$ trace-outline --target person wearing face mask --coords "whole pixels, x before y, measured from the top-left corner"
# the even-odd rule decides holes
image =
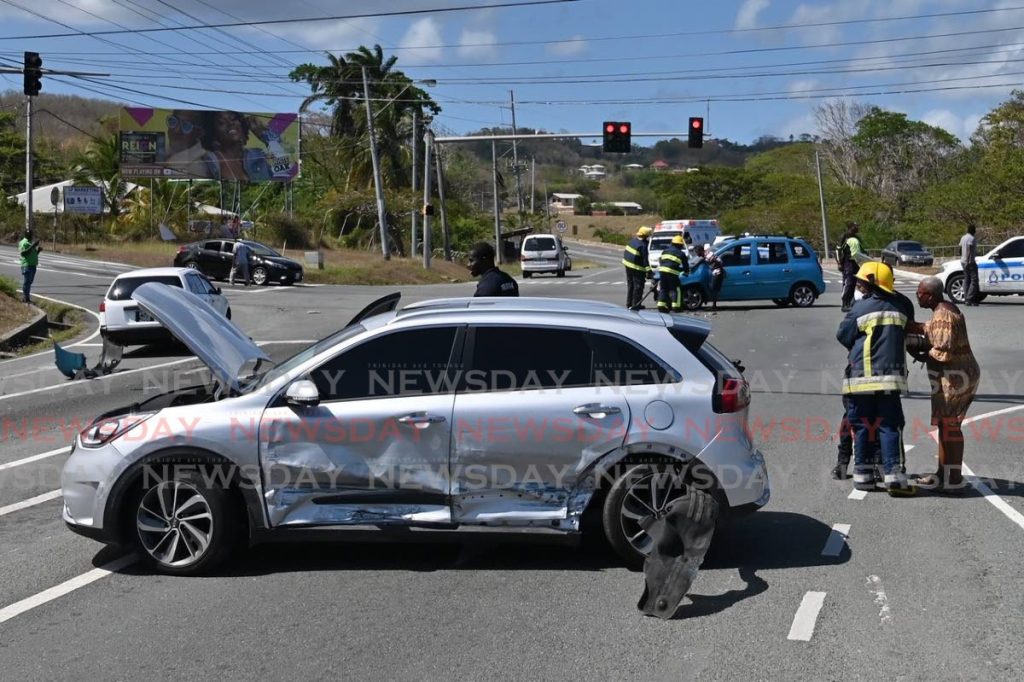
[[[906,336],[907,314],[895,297],[892,271],[882,263],[870,262],[861,266],[855,277],[857,294],[851,308],[837,330],[836,338],[848,351],[848,375],[844,380],[843,391],[849,406],[847,417],[854,434],[855,452],[854,487],[862,491],[875,489],[875,467],[871,457],[876,448],[880,450],[885,486],[891,496],[913,495],[917,492],[906,480],[901,431],[904,421],[900,395],[907,390],[906,365]]]

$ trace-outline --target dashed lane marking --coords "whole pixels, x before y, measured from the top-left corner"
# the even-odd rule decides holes
[[[839,556],[846,545],[851,527],[849,524],[834,524],[824,548],[821,553],[822,556]]]
[[[787,639],[797,641],[810,641],[813,635],[818,615],[823,605],[826,594],[825,592],[809,591],[804,595],[800,605],[794,617]]]
[[[18,502],[0,508],[0,517],[34,506],[48,502],[61,497],[61,490],[58,489]]]
[[[10,469],[54,456],[60,454],[65,453],[69,451],[69,446],[64,446],[52,450],[34,455],[10,462],[0,464],[0,471]]]

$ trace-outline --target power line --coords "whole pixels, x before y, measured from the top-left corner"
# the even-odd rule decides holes
[[[172,32],[218,28],[229,28],[336,21],[350,19],[416,15],[490,9],[574,3],[581,0],[527,0],[522,2],[509,2],[472,6],[462,6],[366,13],[317,17],[227,22],[212,24],[186,25],[178,27],[167,27],[121,30],[111,30],[84,32],[77,34],[46,34],[11,36],[0,36],[0,40],[30,40],[50,38],[76,37],[80,35],[95,36]]]

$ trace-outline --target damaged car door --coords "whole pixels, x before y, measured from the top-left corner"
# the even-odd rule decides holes
[[[315,387],[315,397],[304,404],[286,398],[287,390],[267,408],[261,422],[260,448],[268,515],[272,525],[315,524],[450,523],[448,472],[454,392],[450,375],[451,360],[462,335],[459,326],[438,326],[385,332],[345,350],[309,372],[302,387],[313,393],[309,380]]]

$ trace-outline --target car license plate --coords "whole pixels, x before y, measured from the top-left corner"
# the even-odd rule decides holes
[[[150,314],[145,311],[140,309],[136,309],[135,314],[135,322],[153,322],[154,318]]]

